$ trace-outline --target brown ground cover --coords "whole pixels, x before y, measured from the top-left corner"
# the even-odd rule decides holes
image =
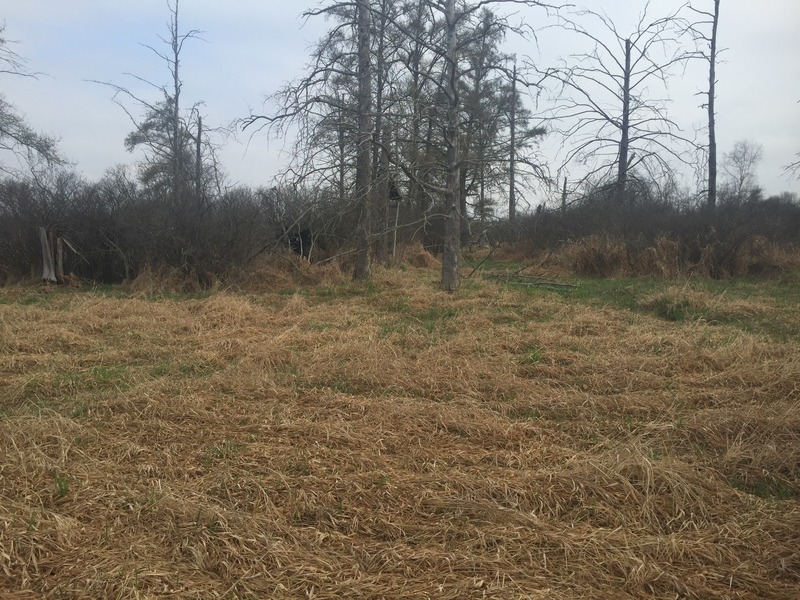
[[[5,598],[741,598],[800,598],[800,361],[797,336],[748,331],[735,320],[780,318],[797,324],[800,306],[760,297],[751,302],[665,285],[663,295],[643,298],[637,311],[576,299],[567,292],[510,289],[492,282],[468,282],[455,296],[437,292],[435,270],[379,271],[370,286],[339,281],[293,291],[223,292],[196,298],[67,290],[47,293],[26,288],[0,289],[0,597]],[[682,301],[721,312],[723,321],[660,318],[649,308],[683,293]]]

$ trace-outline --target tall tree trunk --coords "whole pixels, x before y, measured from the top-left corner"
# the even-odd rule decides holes
[[[626,39],[625,44],[625,65],[622,95],[623,93],[623,108],[621,130],[621,139],[619,147],[619,153],[618,174],[616,188],[616,198],[617,204],[622,204],[625,200],[628,171],[630,107],[631,51],[631,44],[630,39]]]
[[[509,220],[514,221],[516,217],[516,184],[515,180],[516,170],[516,109],[517,99],[516,86],[517,70],[515,61],[513,67],[512,76],[511,103],[509,119],[510,133],[509,180]]]
[[[380,223],[376,247],[376,259],[379,264],[387,265],[388,261],[388,173],[386,157],[386,150],[381,149],[381,144],[386,145],[388,140],[384,127],[383,103],[384,95],[385,57],[385,35],[388,7],[388,0],[382,0],[380,8],[380,18],[376,34],[378,38],[377,58],[375,67],[376,75],[375,98],[375,116],[373,136],[372,172],[374,213]]]
[[[201,201],[202,189],[202,146],[201,148],[202,140],[202,118],[199,114],[197,128],[198,128],[196,141],[195,184],[196,201],[199,205]]]
[[[381,218],[380,228],[381,232],[378,242],[377,249],[377,261],[387,267],[389,263],[388,247],[389,247],[389,183],[390,169],[389,156],[388,152],[381,150],[379,155],[380,159],[379,168],[380,176],[378,179],[378,213]],[[382,146],[388,149],[391,142],[391,135],[389,127],[384,127],[382,134]]]
[[[459,112],[457,39],[455,0],[445,0],[447,39],[446,61],[447,77],[448,121],[445,135],[447,148],[447,184],[445,226],[441,288],[446,291],[456,291],[460,286],[459,267],[461,246],[460,241],[459,191],[460,175],[459,132]]]
[[[709,66],[709,87],[707,108],[708,112],[709,145],[708,154],[708,194],[707,203],[709,208],[713,210],[716,204],[717,181],[717,153],[715,123],[715,100],[717,36],[720,0],[714,0],[714,12],[710,45]]]
[[[356,197],[360,207],[360,221],[358,227],[358,250],[353,277],[355,281],[366,280],[371,277],[370,250],[372,215],[372,105],[370,35],[370,0],[357,0],[358,58],[358,152],[356,166]]]
[[[485,179],[485,162],[481,161],[479,168],[479,198],[478,203],[480,219],[482,226],[485,225],[486,219],[486,212]],[[481,227],[481,236],[485,230]]]
[[[343,100],[338,97],[339,106],[339,110],[337,128],[338,154],[338,199],[340,202],[344,201],[346,193],[346,146],[344,116]]]
[[[180,101],[181,83],[179,75],[181,45],[179,37],[179,0],[175,0],[174,11],[171,27],[172,68],[173,84],[173,108],[171,117],[172,121],[172,188],[174,207],[178,211],[182,197],[180,177],[181,171],[180,110]]]
[[[470,132],[467,132],[465,139],[459,140],[460,158],[462,164],[459,175],[459,199],[458,208],[460,219],[460,241],[462,246],[469,243],[470,225],[467,216],[467,202],[468,180],[469,170],[468,172],[467,165],[471,159],[472,136]],[[479,161],[482,158],[478,157]]]

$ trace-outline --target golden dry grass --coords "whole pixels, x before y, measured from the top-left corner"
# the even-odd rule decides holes
[[[18,289],[0,290],[0,598],[699,598],[796,598],[800,596],[800,356],[796,339],[780,340],[698,320],[669,322],[647,314],[593,306],[548,292],[525,293],[488,283],[466,285],[456,296],[437,292],[433,270],[378,271],[374,285],[342,283],[291,292],[219,293],[197,299],[137,296],[108,297],[84,290],[47,294]],[[713,307],[716,299],[673,287],[664,294]],[[779,308],[763,301],[757,308],[767,316]]]

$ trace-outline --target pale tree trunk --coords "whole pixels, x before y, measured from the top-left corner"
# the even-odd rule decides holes
[[[387,267],[389,263],[389,212],[390,208],[389,203],[389,182],[390,170],[389,155],[387,151],[381,150],[380,157],[378,187],[378,193],[380,200],[378,204],[379,208],[379,214],[381,218],[381,232],[377,248],[377,261]],[[391,133],[387,126],[382,132],[382,143],[383,147],[388,149],[391,142]]]
[[[39,236],[42,250],[43,266],[42,279],[47,282],[54,283],[58,283],[55,267],[54,254],[48,234],[44,227],[39,227]]]
[[[172,62],[171,67],[173,79],[173,97],[174,101],[172,118],[172,183],[173,205],[177,210],[182,200],[180,174],[181,174],[180,105],[181,81],[179,75],[181,44],[179,34],[179,0],[175,0],[172,22],[170,23],[171,33]]]
[[[709,67],[709,87],[707,108],[708,112],[709,143],[708,158],[708,207],[713,210],[716,204],[717,181],[717,151],[715,125],[715,100],[717,36],[720,0],[714,0],[714,12],[710,44]]]
[[[60,284],[64,283],[64,271],[63,266],[64,244],[63,238],[53,231],[48,232],[42,227],[38,228],[42,252],[43,262],[42,279],[47,282]]]
[[[198,128],[196,141],[195,184],[196,201],[200,204],[202,193],[202,117],[198,115],[198,122],[197,126]]]
[[[413,175],[409,182],[409,197],[411,206],[416,208],[421,215],[427,210],[427,195],[419,182],[423,171],[420,165],[420,151],[423,114],[422,91],[423,87],[422,66],[423,45],[419,39],[413,42],[414,46],[410,54],[408,67],[411,73],[410,96],[412,107],[410,144],[408,149],[409,155],[410,168]],[[415,24],[424,12],[426,0],[419,0],[415,8]],[[416,33],[421,39],[424,31],[417,26]],[[430,144],[430,134],[427,140]]]
[[[63,265],[64,251],[64,245],[63,238],[55,234],[51,234],[51,241],[54,241],[55,255],[55,274],[57,282],[60,284],[64,283],[64,269]]]
[[[467,192],[468,184],[467,180],[468,174],[468,169],[463,165],[459,173],[459,199],[458,208],[460,219],[460,241],[462,246],[469,244],[470,226],[467,216]],[[460,158],[462,165],[468,164],[471,159],[472,136],[469,131],[463,139],[459,140]],[[482,156],[477,158],[482,161]]]
[[[512,89],[511,93],[512,97],[509,120],[510,132],[509,180],[509,220],[514,221],[516,217],[516,183],[515,179],[516,173],[516,106],[517,102],[516,85],[517,73],[516,62],[514,62],[512,76]]]
[[[372,212],[372,99],[371,76],[370,35],[370,11],[369,0],[357,0],[358,38],[358,119],[359,123],[355,194],[360,207],[360,221],[358,227],[358,249],[353,277],[355,281],[368,280],[371,276],[370,251]]]
[[[337,129],[338,153],[338,199],[340,202],[344,201],[346,193],[346,144],[345,133],[343,101],[341,98],[338,98],[339,106]]]
[[[623,82],[623,108],[621,130],[621,139],[619,147],[618,168],[618,172],[616,188],[616,200],[618,204],[622,204],[625,200],[628,170],[630,112],[631,45],[630,39],[626,39],[625,44],[625,66]]]
[[[382,0],[378,27],[376,33],[378,37],[377,55],[375,69],[376,73],[375,100],[375,116],[373,138],[373,176],[374,208],[376,217],[379,221],[379,232],[376,248],[376,259],[379,264],[388,265],[388,179],[389,175],[387,154],[389,139],[388,131],[384,129],[383,109],[384,101],[385,49],[385,35],[387,18],[388,0]]]
[[[447,73],[448,122],[445,135],[447,148],[447,183],[444,246],[443,251],[441,288],[446,291],[456,291],[460,286],[459,266],[461,246],[460,239],[459,191],[460,175],[459,132],[459,110],[457,48],[458,41],[456,27],[456,0],[445,0],[445,17],[447,32],[447,48],[445,57]]]

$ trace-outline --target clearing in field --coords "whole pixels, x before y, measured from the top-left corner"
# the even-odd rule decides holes
[[[551,598],[739,598],[784,599],[800,597],[800,286],[797,277],[768,283],[704,283],[598,280],[556,290],[468,280],[456,296],[440,293],[430,269],[381,270],[372,284],[339,283],[255,294],[223,292],[198,297],[23,288],[0,289],[0,598]]]

